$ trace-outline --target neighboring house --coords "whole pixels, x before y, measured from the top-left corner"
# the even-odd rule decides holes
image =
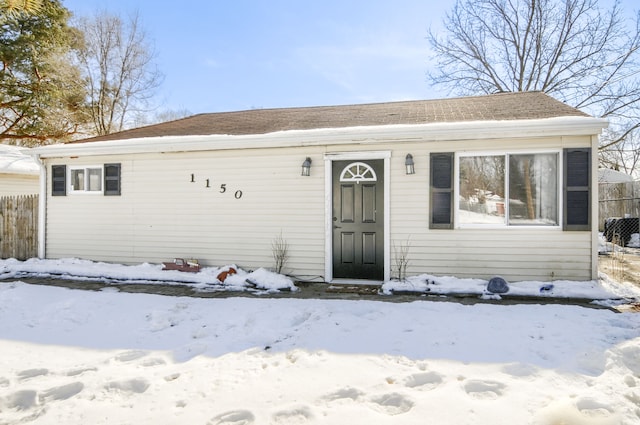
[[[593,118],[538,91],[451,99],[340,106],[254,110],[206,114],[71,143],[32,149],[45,165],[46,193],[42,193],[40,255],[48,258],[77,257],[110,262],[134,263],[167,261],[175,257],[197,257],[203,265],[235,264],[246,269],[273,266],[273,241],[280,236],[288,243],[289,257],[283,271],[298,278],[331,281],[346,279],[388,280],[397,275],[397,253],[408,247],[408,276],[423,273],[485,278],[498,275],[510,280],[597,279],[597,148],[600,131],[607,125],[606,120]]]
[[[628,183],[634,181],[633,176],[619,171],[604,168],[600,168],[598,171],[598,182],[602,184]]]
[[[2,144],[0,144],[0,197],[6,196],[27,195],[35,195],[39,193],[39,182],[40,168],[37,162],[30,156],[24,153],[25,148]]]

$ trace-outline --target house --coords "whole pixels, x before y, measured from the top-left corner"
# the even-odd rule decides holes
[[[622,172],[611,169],[604,168],[600,168],[598,171],[598,184],[606,184],[629,183],[634,181],[633,176]]]
[[[450,99],[337,106],[253,110],[205,114],[71,143],[35,148],[32,153],[44,164],[39,256],[49,258],[76,257],[121,263],[160,262],[177,257],[197,257],[203,265],[235,264],[246,269],[273,266],[273,242],[280,237],[288,246],[288,259],[283,271],[299,279],[332,282],[355,279],[384,281],[395,277],[404,251],[408,276],[423,273],[483,278],[499,275],[509,280],[593,279],[597,277],[597,148],[600,131],[608,124],[539,92],[526,92]]]
[[[39,193],[39,180],[40,168],[37,162],[29,155],[23,152],[24,148],[4,144],[0,144],[0,197],[8,196],[27,195],[35,195]]]

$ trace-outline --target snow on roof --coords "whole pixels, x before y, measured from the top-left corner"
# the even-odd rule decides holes
[[[8,145],[4,144],[0,144],[0,173],[9,174],[15,174],[38,175],[40,170],[39,166],[33,157],[30,156],[25,153],[26,148]]]
[[[602,168],[598,170],[598,183],[624,183],[633,181],[633,176],[627,174],[619,171],[608,169]]]

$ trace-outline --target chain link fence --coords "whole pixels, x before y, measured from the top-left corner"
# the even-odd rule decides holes
[[[635,182],[615,183],[599,183],[599,229],[608,242],[623,247],[640,248],[640,180]]]

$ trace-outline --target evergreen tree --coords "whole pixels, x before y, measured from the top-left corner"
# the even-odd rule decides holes
[[[42,0],[36,10],[0,8],[0,142],[28,146],[64,141],[77,132],[79,124],[84,121],[86,93],[78,70],[73,64],[70,53],[79,37],[77,31],[68,26],[70,12],[57,0]]]

